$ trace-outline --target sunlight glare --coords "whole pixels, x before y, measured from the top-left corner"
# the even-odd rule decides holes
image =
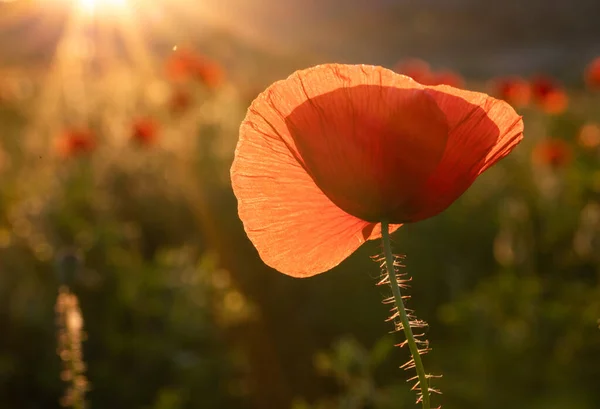
[[[73,6],[78,7],[81,11],[87,15],[97,15],[101,14],[106,15],[112,15],[122,13],[125,8],[127,4],[127,0],[72,0]]]

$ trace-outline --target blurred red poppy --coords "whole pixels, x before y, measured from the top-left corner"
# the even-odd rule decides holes
[[[96,149],[96,139],[94,133],[87,129],[68,129],[59,136],[56,141],[56,146],[58,154],[64,158],[78,156],[91,153]]]
[[[197,56],[195,53],[187,49],[178,49],[169,55],[165,64],[165,73],[168,79],[172,81],[185,81],[191,79],[193,70]]]
[[[534,101],[538,104],[541,109],[550,114],[559,114],[564,112],[568,105],[568,98],[565,91],[556,81],[549,77],[539,75],[541,76],[534,77],[531,82],[531,90]]]
[[[458,74],[450,70],[433,71],[428,63],[419,59],[408,59],[398,63],[394,68],[396,72],[410,77],[416,81],[423,85],[447,85],[459,88],[464,87],[464,79]]]
[[[458,74],[450,70],[441,70],[441,71],[434,73],[429,81],[423,84],[428,85],[447,85],[458,88],[463,88],[465,84],[464,78]]]
[[[149,146],[156,142],[158,131],[158,124],[151,118],[141,118],[134,121],[132,128],[132,133],[131,138],[137,143],[141,145]]]
[[[420,59],[411,58],[398,62],[394,68],[397,73],[405,75],[410,77],[416,81],[422,84],[428,84],[431,82],[433,75],[430,65],[426,62]]]
[[[597,57],[591,62],[586,69],[585,76],[586,83],[590,89],[600,90],[600,57]]]
[[[569,164],[572,158],[572,150],[570,145],[565,141],[561,139],[556,139],[550,138],[538,143],[534,148],[532,152],[532,160],[534,164],[549,167],[555,169],[561,168]]]
[[[492,81],[493,95],[506,101],[515,107],[523,107],[529,105],[531,98],[531,88],[529,83],[524,79],[517,77],[510,77],[506,78],[498,78]]]
[[[202,59],[195,64],[193,72],[194,78],[210,88],[216,88],[221,85],[224,81],[225,76],[222,67],[217,63],[213,61],[206,59]]]
[[[286,274],[298,277],[312,276],[336,266],[367,240],[380,237],[382,220],[392,223],[393,231],[403,223],[414,222],[434,216],[448,207],[473,183],[477,176],[509,153],[522,138],[523,121],[508,104],[480,93],[461,90],[447,86],[426,86],[379,66],[327,64],[296,72],[287,79],[273,84],[254,100],[242,124],[231,173],[233,189],[238,201],[239,214],[248,235],[266,264]]]
[[[186,49],[182,49],[174,52],[168,59],[166,63],[165,70],[168,79],[177,82],[182,82],[194,79],[200,82],[210,88],[215,88],[222,84],[225,78],[223,69],[218,63],[204,56]]]
[[[187,110],[191,105],[193,101],[192,97],[188,91],[181,89],[175,89],[172,94],[169,103],[171,112],[176,113],[181,113]]]
[[[590,123],[583,125],[578,134],[578,142],[582,147],[590,149],[594,149],[600,146],[600,125],[596,123]]]

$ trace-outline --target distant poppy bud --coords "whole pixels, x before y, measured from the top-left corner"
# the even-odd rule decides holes
[[[510,105],[486,95],[445,86],[426,86],[379,66],[327,64],[296,72],[285,80],[274,83],[254,100],[240,128],[240,135],[231,172],[233,189],[238,201],[239,214],[248,235],[265,263],[286,274],[298,277],[315,275],[336,266],[366,241],[381,236],[381,221],[389,222],[393,231],[401,224],[427,219],[445,210],[487,169],[510,152],[522,138],[523,122]]]
[[[549,167],[555,169],[562,168],[571,162],[572,156],[572,151],[570,146],[566,141],[559,139],[547,139],[537,144],[532,153],[532,160],[534,164]]]
[[[538,76],[532,80],[531,85],[532,97],[541,109],[550,114],[559,114],[564,112],[568,105],[568,98],[564,89],[554,80],[548,77],[542,76]]]
[[[590,89],[600,90],[600,57],[597,57],[589,64],[587,68],[585,73],[585,77],[586,83]]]
[[[142,145],[149,145],[153,144],[156,140],[157,136],[158,127],[157,123],[153,120],[149,118],[144,118],[136,120],[133,124],[132,135],[132,139],[136,142]]]
[[[530,84],[523,79],[516,77],[512,78],[499,78],[493,81],[492,85],[494,97],[495,96],[506,101],[515,107],[523,107],[529,105],[531,98],[531,91]]]
[[[84,129],[71,129],[66,131],[61,135],[59,137],[56,142],[57,150],[60,155],[64,157],[71,157],[91,153],[96,147],[96,140],[94,135],[90,130]]]

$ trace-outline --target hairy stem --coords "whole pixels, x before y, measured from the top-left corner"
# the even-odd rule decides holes
[[[401,320],[402,326],[415,367],[417,374],[422,395],[421,401],[423,409],[430,409],[430,398],[429,394],[428,381],[417,345],[415,339],[407,313],[405,309],[399,285],[397,281],[392,252],[389,231],[389,223],[385,221],[381,223],[382,239],[384,251],[386,269],[397,309]]]

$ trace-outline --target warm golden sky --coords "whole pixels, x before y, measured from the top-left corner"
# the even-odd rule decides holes
[[[203,0],[112,0],[139,4],[132,12],[145,20],[154,7],[154,16],[175,27],[183,37],[193,38],[210,32],[213,27],[224,28],[240,41],[277,54],[314,54],[318,59],[325,58],[348,62],[364,62],[388,65],[409,55],[424,58],[435,64],[461,70],[468,69],[487,75],[510,71],[521,72],[534,71],[542,67],[546,70],[562,70],[566,64],[579,65],[600,52],[600,23],[600,0],[566,0],[549,2],[545,0],[508,0],[492,2],[477,0]],[[51,16],[39,16],[34,22],[24,21],[14,29],[15,21],[7,23],[10,8],[22,2],[62,2],[86,0],[17,0],[12,3],[0,4],[0,54],[15,52],[19,55],[38,55],[54,38],[43,30],[51,31],[54,23]]]

